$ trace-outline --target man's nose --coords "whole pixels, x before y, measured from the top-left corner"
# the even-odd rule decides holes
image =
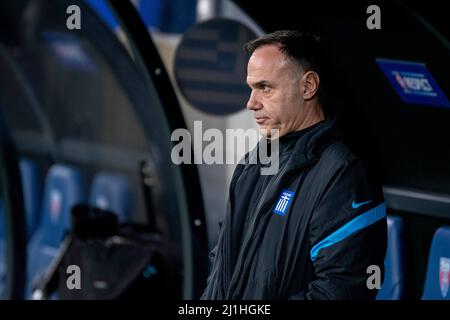
[[[257,110],[261,108],[261,104],[258,96],[254,89],[252,91],[249,98],[249,99],[247,103],[247,109],[252,110]]]

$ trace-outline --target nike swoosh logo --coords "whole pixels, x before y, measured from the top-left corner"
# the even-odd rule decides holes
[[[355,209],[360,207],[371,202],[372,202],[372,200],[368,200],[370,201],[356,203],[354,200],[352,203],[352,208],[354,208]]]

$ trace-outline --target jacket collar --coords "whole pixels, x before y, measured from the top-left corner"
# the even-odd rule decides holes
[[[325,146],[325,143],[331,139],[341,137],[342,133],[339,127],[339,120],[340,108],[336,108],[334,112],[326,112],[326,119],[313,128],[297,138],[290,157],[286,166],[288,172],[290,172],[309,163],[316,162]],[[236,177],[245,169],[247,163],[257,163],[258,151],[265,138],[261,139],[256,147],[244,157],[241,160],[239,164],[244,164],[244,166],[237,166],[236,171]],[[281,152],[280,148],[277,150],[270,150],[273,152]]]
[[[325,143],[331,139],[335,139],[340,137],[342,133],[341,132],[338,125],[338,118],[340,111],[339,110],[334,113],[328,112],[325,119],[311,130],[306,132],[305,134],[298,138],[296,142],[290,158],[287,165],[289,171],[294,170],[318,159],[325,146]]]

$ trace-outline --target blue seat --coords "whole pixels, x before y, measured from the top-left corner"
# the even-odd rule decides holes
[[[24,206],[27,226],[27,238],[29,239],[36,228],[39,219],[39,215],[41,196],[41,185],[39,177],[39,170],[37,166],[33,161],[26,159],[21,159],[19,164],[23,193]],[[3,241],[5,232],[5,218],[4,214],[3,201],[0,200],[1,204],[0,209],[0,241]]]
[[[90,194],[90,204],[101,209],[108,210],[116,213],[120,222],[129,220],[132,209],[132,196],[129,182],[126,176],[120,174],[108,172],[100,172],[93,178]]]
[[[389,215],[387,217],[388,231],[388,243],[385,261],[385,278],[382,286],[377,296],[377,300],[401,300],[407,298],[407,271],[406,267],[407,249],[407,245],[405,237],[405,228],[403,219],[397,216]]]
[[[149,28],[154,28],[161,32],[176,33],[183,33],[190,27],[195,24],[197,3],[196,0],[142,0],[138,2],[137,9],[145,25]]]
[[[29,240],[31,236],[34,232],[38,223],[41,197],[41,183],[39,177],[39,170],[36,164],[31,160],[23,158],[19,163],[23,193],[24,206],[26,223],[27,240]],[[6,271],[6,263],[5,254],[6,256],[5,238],[6,230],[4,206],[3,199],[0,199],[0,297],[4,296],[3,295]]]
[[[27,272],[29,285],[35,276],[39,275],[45,270],[56,255],[60,244],[63,238],[65,233],[70,227],[70,215],[72,207],[79,203],[85,203],[86,199],[83,187],[83,180],[81,174],[76,168],[62,165],[53,165],[49,170],[46,178],[42,206],[40,223],[28,246],[28,268]]]
[[[446,226],[438,229],[435,233],[432,242],[429,255],[426,278],[422,298],[424,300],[450,300],[450,294],[449,290],[450,280],[450,226]]]
[[[27,228],[27,238],[30,239],[36,228],[39,220],[40,210],[40,204],[42,196],[41,189],[41,182],[39,176],[39,170],[37,166],[33,161],[26,159],[22,159],[19,164],[21,175],[22,184],[24,201],[24,206],[26,218]]]

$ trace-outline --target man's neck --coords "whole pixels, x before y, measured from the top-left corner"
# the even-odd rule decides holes
[[[321,104],[316,101],[312,102],[308,102],[305,106],[306,114],[304,118],[300,121],[298,123],[294,123],[290,130],[285,131],[283,130],[280,131],[280,135],[272,136],[267,136],[268,140],[279,138],[289,133],[293,132],[297,132],[312,126],[321,121],[325,119],[325,114],[321,105]]]
[[[294,132],[295,131],[299,131],[307,128],[314,125],[319,122],[325,119],[325,115],[322,106],[316,101],[312,102],[309,103],[311,104],[305,106],[307,111],[306,115],[302,121],[296,125]]]

